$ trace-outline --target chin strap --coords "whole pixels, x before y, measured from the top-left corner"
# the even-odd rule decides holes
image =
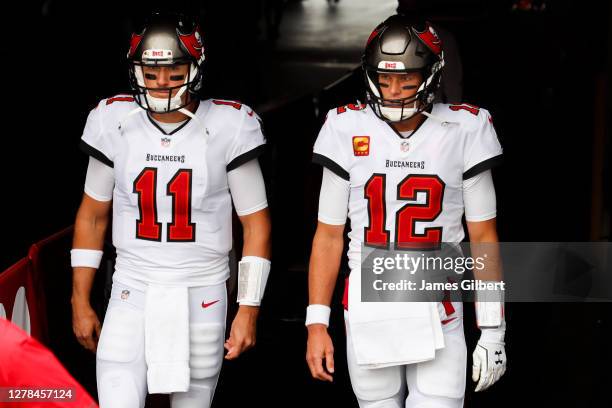
[[[185,91],[187,87],[185,84],[179,90],[176,95],[170,98],[160,98],[150,95],[148,91],[146,92],[144,96],[147,102],[148,107],[152,109],[155,113],[164,113],[173,110],[177,107],[181,105],[182,101],[181,97]]]

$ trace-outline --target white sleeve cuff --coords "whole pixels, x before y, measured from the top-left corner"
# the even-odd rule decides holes
[[[337,219],[326,217],[324,214],[320,213],[318,215],[318,221],[325,224],[338,226],[345,225],[346,223],[346,218],[344,219]]]
[[[487,214],[483,214],[478,216],[467,216],[466,214],[466,221],[471,222],[480,222],[489,220],[495,218],[497,215],[496,210],[492,212]]]
[[[112,200],[112,194],[109,198],[109,196],[105,196],[99,195],[95,192],[90,189],[87,185],[85,185],[84,190],[85,194],[86,194],[93,199],[97,201],[104,202],[108,202]]]
[[[314,304],[307,307],[305,325],[308,326],[312,324],[323,324],[328,327],[329,323],[331,309],[329,306],[318,304]]]
[[[238,216],[244,216],[255,213],[256,212],[264,209],[268,207],[268,205],[267,200],[263,201],[263,202],[256,205],[252,207],[251,208],[238,210],[238,208],[236,208],[236,212]]]

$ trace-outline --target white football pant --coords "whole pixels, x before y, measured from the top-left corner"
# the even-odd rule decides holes
[[[147,392],[146,376],[147,368],[145,358],[144,308],[145,292],[114,282],[97,350],[97,382],[100,408],[144,408]],[[208,408],[211,404],[222,363],[227,304],[227,295],[225,283],[219,285],[189,288],[190,352],[190,366],[191,380],[188,392],[172,393],[170,398],[172,408]]]
[[[357,365],[349,330],[347,330],[347,358],[350,378],[355,395],[361,408],[459,408],[463,406],[466,382],[466,371],[467,353],[463,328],[463,306],[461,302],[451,302],[455,310],[453,314],[449,314],[442,326],[445,344],[445,348],[436,350],[436,355],[434,360],[414,364],[388,367],[376,369],[368,369]],[[345,310],[344,317],[348,326],[348,314]],[[409,393],[406,398],[406,387]]]

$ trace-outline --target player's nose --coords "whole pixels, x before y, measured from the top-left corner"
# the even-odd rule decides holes
[[[401,92],[401,86],[400,81],[395,78],[392,78],[389,84],[389,90],[392,95],[399,95]]]
[[[167,85],[169,83],[169,79],[170,73],[169,69],[165,67],[161,67],[158,74],[157,79],[158,85],[163,86]]]

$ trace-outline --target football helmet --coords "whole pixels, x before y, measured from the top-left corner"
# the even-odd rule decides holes
[[[388,122],[396,122],[406,120],[421,112],[425,111],[434,101],[435,94],[440,84],[442,69],[444,65],[444,58],[441,41],[436,32],[429,23],[413,24],[403,15],[393,15],[376,27],[369,37],[362,60],[362,66],[366,83],[366,94],[368,103],[378,117]],[[414,96],[401,99],[384,99],[378,79],[380,73],[409,73],[412,72],[421,72],[423,80]]]
[[[129,49],[127,54],[130,84],[134,91],[136,101],[142,108],[151,112],[160,113],[176,111],[186,106],[191,100],[188,94],[195,94],[201,88],[202,78],[202,65],[205,59],[204,49],[200,27],[194,19],[180,14],[169,14],[153,13],[141,28],[132,34]],[[182,85],[164,88],[155,88],[155,90],[169,91],[167,97],[154,97],[148,92],[154,88],[147,88],[144,79],[143,66],[169,66],[188,63],[189,69]],[[172,96],[173,91],[178,88],[176,94]],[[182,96],[187,92],[186,97]]]

